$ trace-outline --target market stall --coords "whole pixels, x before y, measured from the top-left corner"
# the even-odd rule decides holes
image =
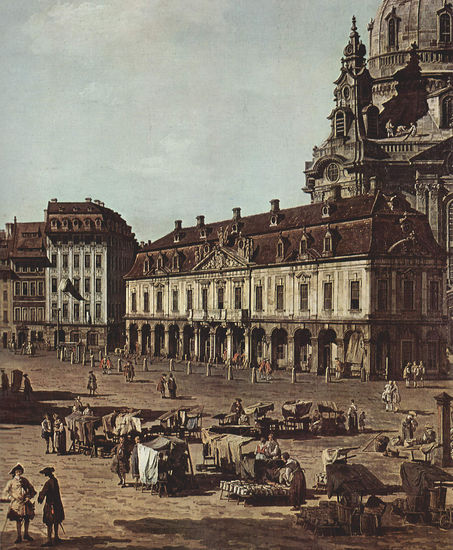
[[[283,427],[288,431],[294,431],[299,430],[308,431],[310,423],[310,418],[309,414],[312,406],[312,401],[296,400],[286,402],[282,405]]]

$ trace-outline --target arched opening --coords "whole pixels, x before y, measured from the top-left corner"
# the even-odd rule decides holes
[[[217,362],[226,362],[227,356],[226,327],[219,326],[216,331],[216,348],[215,353]]]
[[[362,331],[354,331],[345,333],[344,342],[345,357],[344,361],[346,369],[351,376],[360,376],[360,372],[364,361],[365,351]]]
[[[131,353],[135,353],[139,350],[137,350],[138,335],[137,325],[133,324],[129,326],[129,349]]]
[[[155,337],[154,355],[159,357],[163,353],[165,345],[165,330],[163,325],[159,324],[157,324],[154,329]]]
[[[244,329],[240,327],[234,327],[233,332],[233,339],[232,343],[233,345],[233,357],[236,355],[243,355],[245,348],[245,344]]]
[[[379,378],[388,380],[394,378],[399,378],[399,372],[397,377],[393,371],[392,366],[390,362],[390,338],[388,332],[382,332],[378,334],[376,342],[376,348],[375,375]]]
[[[265,358],[265,333],[264,329],[260,328],[254,328],[252,332],[251,339],[251,347],[252,345],[251,354],[251,365],[255,367]]]
[[[287,363],[287,332],[283,329],[275,329],[272,334],[271,338],[272,352],[272,357],[271,359],[273,368],[283,368]]]
[[[393,48],[397,46],[397,21],[393,18],[391,18],[388,23],[388,44],[390,48]]]
[[[441,109],[441,127],[446,129],[453,127],[453,96],[449,95],[442,100]]]
[[[311,332],[307,329],[298,329],[294,335],[294,366],[297,370],[301,370],[306,372],[310,372],[311,348]]]
[[[18,345],[20,349],[23,345],[23,344],[27,342],[27,335],[25,331],[19,331],[17,337]]]
[[[334,330],[330,329],[320,331],[318,338],[318,368],[317,373],[320,375],[325,373],[327,367],[332,370],[334,361],[337,356],[336,334]]]
[[[183,331],[183,355],[185,359],[190,360],[194,355],[194,331],[193,327],[189,325],[185,325]]]
[[[451,21],[451,17],[449,13],[442,13],[439,18],[439,42],[446,44],[450,43],[452,40],[451,28],[452,26]]]
[[[169,328],[169,357],[174,358],[178,356],[179,352],[179,327],[176,325],[171,325]]]
[[[142,326],[142,348],[141,352],[143,356],[148,354],[151,347],[151,328],[149,324],[146,324]]]
[[[335,137],[344,137],[346,134],[345,116],[343,112],[341,111],[340,111],[336,113],[335,118]]]
[[[199,349],[199,359],[201,362],[205,362],[209,361],[210,355],[210,345],[209,328],[204,326],[200,328],[199,333],[200,342]]]

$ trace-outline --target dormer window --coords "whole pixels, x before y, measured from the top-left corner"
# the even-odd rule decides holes
[[[270,226],[277,226],[278,224],[278,215],[276,214],[272,214],[270,220]]]
[[[452,14],[445,10],[448,8],[446,6],[443,11],[440,13],[438,21],[439,31],[439,42],[443,44],[448,44],[452,42]]]
[[[336,113],[335,118],[335,137],[345,137],[346,133],[345,115],[344,112],[340,111]]]
[[[76,217],[73,221],[73,225],[74,229],[79,229],[80,225],[80,222]]]
[[[237,223],[235,223],[232,225],[231,232],[234,233],[238,233],[239,229],[239,227]]]
[[[150,264],[149,259],[145,259],[143,267],[143,271],[144,273],[148,273],[150,269]]]
[[[175,270],[179,270],[180,266],[180,259],[178,254],[175,254],[174,258],[173,256],[173,269]]]
[[[308,251],[308,240],[306,236],[305,235],[301,238],[299,250],[301,255],[306,255]]]
[[[202,239],[206,239],[207,235],[206,229],[205,228],[201,228],[203,229],[200,229],[200,238]]]
[[[162,269],[163,267],[163,259],[160,255],[157,259],[157,269]]]
[[[69,225],[69,220],[66,218],[65,217],[62,221],[62,225],[64,229],[68,229]]]
[[[180,235],[179,233],[175,233],[174,236],[174,242],[176,243],[180,242]]]
[[[396,20],[392,18],[389,22],[388,25],[388,44],[390,48],[396,47],[397,41],[396,43],[397,33],[396,24]]]
[[[325,218],[330,216],[332,212],[332,206],[329,204],[327,204],[322,207],[322,217]]]
[[[95,223],[97,228],[100,228],[102,224],[102,222],[101,218],[96,218]],[[114,228],[117,229],[117,227]]]
[[[85,226],[86,228],[90,228],[91,226],[91,220],[89,219],[85,219]]]
[[[324,247],[323,251],[325,254],[329,254],[332,253],[332,237],[329,231],[325,236],[324,239]]]
[[[57,228],[58,224],[58,222],[56,218],[53,218],[51,221],[51,226],[53,229]]]
[[[277,246],[276,253],[277,261],[281,261],[284,259],[285,253],[285,243],[282,237],[280,236],[277,242]]]

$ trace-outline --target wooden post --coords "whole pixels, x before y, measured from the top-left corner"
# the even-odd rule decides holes
[[[102,352],[102,351],[100,348],[99,353],[99,361],[103,360],[102,359],[102,355],[103,357]]]
[[[434,397],[436,401],[438,409],[438,426],[439,442],[441,446],[440,451],[440,456],[436,457],[435,462],[442,467],[449,467],[451,464],[450,418],[451,408],[451,402],[453,399],[449,394],[443,392],[439,395]]]
[[[187,375],[191,375],[192,374],[192,370],[191,361],[188,361],[187,364],[186,373]]]
[[[297,380],[296,370],[295,367],[292,367],[291,372],[291,382],[292,384],[296,384]]]
[[[146,372],[148,371],[147,358],[148,357],[144,357],[143,362],[143,371]]]
[[[169,362],[169,371],[172,372],[174,371],[174,360],[172,357]]]
[[[74,353],[72,350],[70,357],[70,362],[73,366],[74,362]]]
[[[231,364],[229,361],[227,369],[227,380],[233,380],[233,373]]]
[[[254,366],[251,370],[251,383],[253,384],[257,383],[257,378],[256,369]]]
[[[94,355],[91,355],[90,358],[90,368],[93,369],[94,369],[95,366],[95,362]]]
[[[86,353],[84,350],[82,353],[82,366],[85,366],[86,364]]]
[[[206,366],[206,377],[210,377],[211,375],[211,364],[208,362]]]

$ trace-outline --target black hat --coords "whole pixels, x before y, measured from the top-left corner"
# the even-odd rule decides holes
[[[240,402],[242,402],[242,399],[240,398],[236,398],[235,401]]]
[[[56,470],[52,467],[46,467],[39,471],[40,474],[49,475],[55,471]]]
[[[26,373],[23,374],[24,377],[28,377],[28,374]]]
[[[19,463],[13,467],[9,473],[11,475],[15,475],[15,472],[20,469],[20,470],[24,471],[24,470],[23,466]]]

